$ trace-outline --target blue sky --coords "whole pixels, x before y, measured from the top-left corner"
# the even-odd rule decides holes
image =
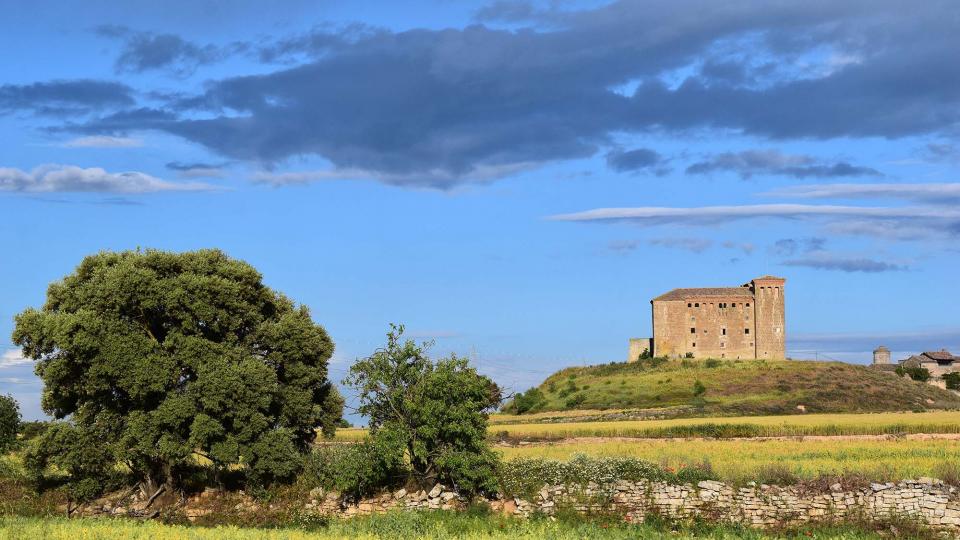
[[[792,355],[867,362],[871,348],[886,343],[898,357],[922,349],[960,348],[956,314],[960,186],[960,7],[954,2],[714,2],[709,0],[624,2],[284,1],[212,1],[47,3],[43,9],[17,2],[0,2],[0,224],[0,281],[0,391],[18,397],[28,418],[40,418],[40,383],[10,341],[14,314],[43,302],[47,284],[71,272],[87,253],[144,247],[178,250],[217,247],[258,267],[268,284],[308,306],[338,344],[331,373],[339,380],[352,361],[380,345],[390,322],[404,323],[413,337],[435,340],[435,354],[463,353],[508,389],[523,390],[562,366],[624,360],[628,337],[650,335],[649,299],[673,287],[735,285],[766,273],[787,277],[788,349]]]

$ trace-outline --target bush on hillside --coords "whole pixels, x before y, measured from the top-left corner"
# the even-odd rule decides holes
[[[931,376],[930,372],[926,368],[915,366],[905,367],[900,365],[895,369],[896,373],[902,377],[905,376],[909,376],[913,381],[925,382],[929,380]]]
[[[542,391],[535,387],[529,389],[525,392],[521,392],[514,396],[512,400],[503,407],[503,412],[509,414],[524,414],[530,412],[534,412],[547,401]]]
[[[942,376],[942,378],[946,384],[946,388],[952,390],[960,390],[960,372],[954,372]]]
[[[382,489],[395,487],[405,482],[407,475],[405,465],[401,460],[402,449],[390,447],[390,441],[381,437],[355,444],[326,446],[317,449],[305,459],[303,470],[299,478],[300,482],[310,487],[320,487],[338,492],[349,499],[356,500],[373,494]]]

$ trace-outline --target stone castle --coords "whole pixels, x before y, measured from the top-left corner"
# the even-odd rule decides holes
[[[654,356],[663,357],[723,358],[732,359],[785,359],[785,328],[784,277],[764,276],[738,287],[698,288],[683,288],[670,291],[651,300],[652,308],[653,338],[635,338],[630,340],[629,361],[635,361],[646,351]]]

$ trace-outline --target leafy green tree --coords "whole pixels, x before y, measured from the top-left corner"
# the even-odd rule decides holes
[[[705,394],[707,389],[703,383],[699,379],[694,382],[693,387],[693,393],[694,397],[700,398]]]
[[[11,449],[16,443],[17,437],[21,423],[21,416],[18,403],[12,396],[6,395],[0,395],[0,453],[5,453]]]
[[[230,258],[218,250],[173,253],[154,250],[101,253],[85,258],[74,273],[50,285],[43,309],[28,309],[17,316],[13,339],[36,363],[36,373],[44,382],[43,410],[59,419],[70,417],[72,427],[60,427],[42,438],[50,444],[57,442],[62,452],[93,438],[115,461],[126,464],[147,490],[175,487],[180,474],[193,463],[196,454],[210,459],[216,472],[241,463],[253,479],[265,480],[292,476],[319,429],[331,435],[342,413],[342,399],[327,378],[327,364],[335,346],[323,328],[312,321],[308,310],[265,286],[259,273],[249,264]],[[91,460],[82,467],[66,467],[81,476],[92,473]],[[34,461],[43,465],[43,454]]]
[[[488,412],[501,402],[501,391],[493,381],[477,373],[466,360],[453,355],[435,362],[428,358],[424,346],[418,346],[412,340],[401,341],[403,327],[391,325],[387,345],[368,358],[357,361],[344,382],[357,390],[360,405],[357,412],[368,417],[371,436],[380,446],[403,453],[403,461],[409,464],[410,479],[422,487],[438,481],[451,485],[461,492],[483,492],[496,490],[494,471],[498,460],[487,443]],[[397,462],[397,456],[384,456],[388,462]]]
[[[952,390],[960,390],[960,372],[954,372],[943,375],[942,378],[945,382],[946,388]]]

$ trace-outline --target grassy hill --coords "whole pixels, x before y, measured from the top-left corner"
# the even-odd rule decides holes
[[[504,407],[504,412],[535,413],[549,411],[630,409],[652,409],[666,416],[793,414],[805,412],[873,412],[960,408],[960,395],[887,372],[878,371],[868,367],[834,362],[739,360],[678,360],[651,359],[633,363],[618,363],[564,369],[550,376],[534,391],[518,396]],[[697,380],[703,386],[702,394],[695,396]]]

